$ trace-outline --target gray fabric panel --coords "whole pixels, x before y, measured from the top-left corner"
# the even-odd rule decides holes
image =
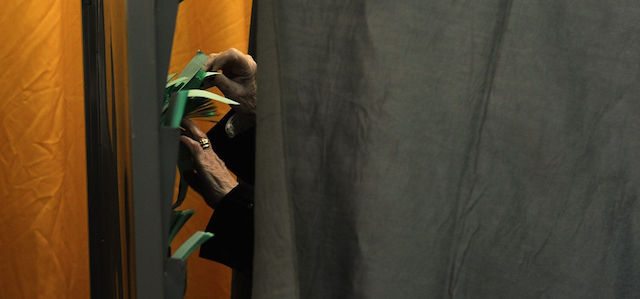
[[[257,46],[259,55],[258,93],[256,145],[255,228],[254,270],[253,277],[253,298],[298,298],[298,293],[296,256],[293,237],[293,221],[287,186],[285,166],[283,120],[280,90],[274,11],[271,0],[259,1]]]
[[[286,289],[299,288],[299,298],[639,298],[640,211],[637,202],[640,166],[638,162],[640,122],[640,1],[565,1],[358,1],[287,1],[259,4],[259,18],[263,10],[273,10],[278,67],[266,69],[259,49],[260,89],[277,83],[280,88],[275,100],[260,98],[261,105],[275,101],[283,108],[283,132],[260,131],[264,136],[283,133],[285,157],[276,163],[289,190],[288,196],[268,199],[292,204],[292,209],[272,210],[257,217],[257,237],[274,247],[255,247],[267,264],[270,254],[290,250],[288,242],[267,241],[281,233],[258,228],[293,216],[296,278],[287,277]],[[258,185],[267,175],[258,170]]]

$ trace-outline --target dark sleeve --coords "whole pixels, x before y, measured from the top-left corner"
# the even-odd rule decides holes
[[[226,116],[208,132],[207,135],[211,142],[213,149],[216,153],[225,163],[228,168],[241,180],[253,186],[255,175],[255,139],[256,133],[255,126],[239,134],[233,138],[229,138],[225,129],[225,125],[230,117],[235,113],[232,109]]]
[[[200,257],[219,262],[244,273],[252,273],[254,235],[254,211],[253,207],[254,199],[254,192],[253,187],[245,183],[241,183],[222,199],[216,208],[205,230],[214,234],[213,238],[201,245],[200,252]]]
[[[251,273],[253,262],[254,228],[254,192],[253,188],[255,173],[255,127],[237,135],[233,138],[229,138],[225,130],[225,123],[235,112],[231,111],[217,124],[207,134],[213,149],[231,171],[238,176],[240,184],[220,200],[207,226],[206,231],[214,233],[214,237],[202,245],[200,249],[200,257],[212,260],[226,265],[235,270],[245,273]]]

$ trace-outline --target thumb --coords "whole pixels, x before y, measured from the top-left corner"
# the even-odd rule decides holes
[[[201,152],[202,149],[199,143],[191,138],[187,136],[181,134],[180,139],[181,143],[185,145],[188,148],[192,155],[194,157],[198,156]]]

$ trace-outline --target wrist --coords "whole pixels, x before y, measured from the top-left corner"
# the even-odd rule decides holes
[[[229,180],[225,182],[220,182],[219,187],[214,190],[209,198],[210,199],[205,201],[211,208],[215,209],[225,196],[227,196],[234,188],[238,186],[238,182],[234,180]]]

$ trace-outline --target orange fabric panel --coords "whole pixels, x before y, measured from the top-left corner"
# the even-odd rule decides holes
[[[106,102],[108,125],[110,133],[111,144],[114,148],[117,159],[117,177],[118,187],[120,243],[122,270],[121,274],[122,284],[118,284],[116,293],[122,291],[124,298],[133,298],[135,293],[135,265],[127,262],[134,257],[133,238],[133,232],[128,230],[132,228],[133,214],[126,212],[132,210],[131,167],[131,143],[130,128],[129,91],[128,84],[129,80],[128,59],[126,0],[103,1],[104,30],[105,44],[106,86],[111,88],[106,88]]]
[[[81,4],[71,1],[54,0],[45,2],[30,0],[7,1],[0,13],[0,38],[4,41],[0,51],[0,61],[3,71],[0,75],[0,180],[0,260],[0,294],[2,298],[89,298],[89,272],[86,193],[86,171],[82,53]],[[247,51],[251,4],[251,0],[235,1],[187,0],[180,5],[170,72],[180,71],[198,49],[208,52],[219,52],[231,47]],[[189,278],[186,298],[229,298],[230,271],[227,267],[199,258],[195,252],[189,259]],[[191,208],[198,211],[177,237],[174,245],[183,243],[194,231],[203,229],[212,212],[197,194],[190,192],[183,208]],[[224,114],[229,108],[220,106],[219,113]],[[212,124],[201,123],[203,129],[208,129]]]
[[[57,0],[44,1],[17,0],[3,2],[3,8],[0,12],[0,38],[3,44],[0,48],[0,143],[0,277],[0,298],[89,298],[89,263],[86,188],[86,170],[81,13],[81,2]]]
[[[191,59],[198,50],[208,53],[220,52],[232,47],[236,48],[246,53],[248,45],[252,0],[220,0],[216,1],[206,0],[186,0],[180,4],[173,44],[171,64],[169,73],[179,72]],[[198,257],[198,252],[194,252],[188,259],[188,277],[186,298],[229,298],[230,294],[231,272],[226,266],[207,260]],[[176,237],[172,245],[174,250],[197,230],[204,230],[213,211],[208,207],[197,193],[189,190],[187,197],[180,209],[190,208],[197,211]],[[222,104],[217,107],[219,116],[224,115],[230,108]],[[206,131],[214,125],[212,123],[198,122],[201,128]]]

